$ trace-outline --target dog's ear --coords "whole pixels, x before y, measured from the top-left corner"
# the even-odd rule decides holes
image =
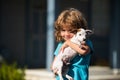
[[[92,35],[94,32],[91,30],[87,29],[86,31],[87,35]]]

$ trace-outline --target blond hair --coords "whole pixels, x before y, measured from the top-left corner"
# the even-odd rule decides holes
[[[78,29],[82,28],[87,29],[87,23],[86,19],[85,19],[80,11],[74,8],[69,8],[71,9],[67,9],[61,12],[61,14],[60,14],[55,22],[55,33],[56,41],[60,42],[58,41],[64,41],[60,34],[60,31],[64,28],[62,27],[66,27],[65,25],[68,25],[66,26],[72,30],[76,32]]]

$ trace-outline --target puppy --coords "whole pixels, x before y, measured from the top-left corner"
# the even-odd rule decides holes
[[[69,66],[70,62],[78,53],[76,51],[69,47],[68,47],[66,48],[65,48],[63,52],[61,50],[60,52],[56,57],[54,61],[52,66],[53,70],[57,69],[57,71],[58,69],[57,74],[60,78],[60,80],[63,80],[63,76],[64,76],[69,80],[73,80],[73,78],[67,74],[68,70],[69,70]],[[86,40],[87,36],[93,32],[90,30],[80,29],[71,39],[70,41],[74,43],[79,45],[81,48],[81,42]]]

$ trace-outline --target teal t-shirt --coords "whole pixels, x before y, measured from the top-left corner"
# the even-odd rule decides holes
[[[93,52],[93,46],[91,41],[89,40],[86,41],[86,42],[88,46],[89,46],[91,50],[90,53],[89,53],[85,55],[78,55],[74,58],[73,59],[70,63],[71,63],[69,67],[68,75],[69,75],[75,79],[73,80],[88,80],[89,74],[89,70],[88,70],[90,62],[91,55]],[[55,56],[57,56],[63,43],[64,42],[60,42],[57,47],[54,53]],[[56,76],[56,80],[59,80],[59,76]],[[67,80],[65,77],[64,80]]]

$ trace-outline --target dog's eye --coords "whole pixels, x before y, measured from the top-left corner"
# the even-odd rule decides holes
[[[81,36],[81,34],[78,35]]]

